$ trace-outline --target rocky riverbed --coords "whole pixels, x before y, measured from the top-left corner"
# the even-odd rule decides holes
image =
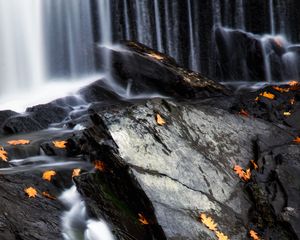
[[[254,231],[261,239],[299,239],[300,146],[297,140],[299,133],[299,87],[297,82],[275,88],[271,86],[257,90],[248,89],[236,91],[232,88],[225,87],[201,75],[179,67],[173,59],[137,43],[129,42],[123,44],[122,50],[98,48],[98,56],[108,51],[112,58],[112,69],[111,74],[118,84],[126,88],[130,81],[130,95],[141,95],[152,92],[166,97],[150,99],[129,100],[112,91],[100,80],[79,91],[80,97],[71,96],[56,100],[48,104],[28,108],[26,112],[21,114],[10,111],[0,111],[1,136],[0,144],[8,157],[6,161],[0,161],[0,195],[1,199],[0,238],[4,240],[19,239],[73,239],[63,234],[62,216],[67,209],[58,198],[63,192],[75,185],[85,205],[88,219],[105,221],[116,239],[222,239],[250,239]],[[84,239],[86,231],[85,226],[72,225],[79,239]],[[37,195],[31,199],[23,190],[31,186],[37,190]],[[55,175],[48,181],[42,178],[43,173],[50,170],[55,171]],[[22,139],[30,140],[24,145],[12,145],[7,142]],[[204,216],[211,217],[217,226],[213,227],[204,221]],[[237,173],[237,166],[241,166],[240,177]],[[62,146],[55,145],[55,141],[63,142]],[[99,66],[103,64],[99,58]]]

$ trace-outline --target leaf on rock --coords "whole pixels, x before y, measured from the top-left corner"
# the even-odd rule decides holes
[[[27,140],[22,139],[18,140],[12,140],[7,142],[8,144],[16,146],[17,145],[26,145],[30,143],[30,140]]]
[[[49,181],[49,183],[52,179],[52,177],[56,175],[56,172],[52,170],[48,171],[45,171],[43,174],[42,178],[45,180]]]
[[[250,168],[246,170],[246,172],[238,165],[237,164],[234,168],[235,173],[239,175],[237,176],[241,177],[239,178],[245,181],[247,181],[251,179],[251,172]]]
[[[275,95],[271,93],[267,92],[264,92],[259,95],[272,100],[275,99]]]
[[[151,56],[149,57],[153,58],[160,61],[164,59],[164,57],[163,56],[158,54],[154,52],[152,52],[146,55]]]
[[[79,176],[81,171],[81,169],[77,168],[78,169],[73,169],[72,176],[72,178],[75,177]]]
[[[292,113],[289,111],[285,112],[282,114],[285,116],[291,116]]]
[[[139,213],[138,215],[139,219],[139,222],[143,225],[149,225],[149,224],[148,220],[144,217],[144,215]]]
[[[94,168],[98,170],[103,172],[104,170],[105,172],[105,165],[103,161],[97,160],[94,162]]]
[[[42,192],[42,195],[47,198],[52,200],[56,200],[56,197],[55,197],[51,195],[47,192]]]
[[[8,154],[7,153],[1,145],[0,147],[0,159],[7,162],[8,156],[7,157]]]
[[[162,126],[166,124],[166,121],[159,115],[161,114],[156,114],[156,121],[158,125]]]
[[[282,88],[277,86],[273,86],[273,89],[281,93],[286,93],[290,91],[290,89],[288,88]]]
[[[260,240],[260,239],[258,235],[254,230],[250,230],[249,235],[250,233],[251,238],[254,240]]]
[[[258,166],[254,160],[249,161],[251,162],[255,170],[258,170]]]
[[[296,103],[296,102],[295,98],[291,98],[293,99],[290,99],[290,104],[293,105]]]
[[[294,86],[299,85],[299,82],[295,80],[293,80],[287,83],[291,86]]]
[[[293,142],[298,143],[300,144],[300,137],[296,137],[293,141]]]
[[[293,91],[296,91],[300,89],[300,83],[298,81],[292,80],[294,81],[290,81],[288,84],[290,85],[290,89]]]
[[[54,141],[52,142],[55,147],[58,148],[62,149],[66,148],[67,141]]]
[[[229,240],[229,237],[224,234],[224,233],[217,231],[215,231],[215,233],[218,238],[218,240]]]
[[[37,195],[37,190],[35,188],[31,187],[24,189],[24,191],[28,196],[30,198],[35,198]]]
[[[217,231],[217,223],[215,223],[213,219],[211,217],[207,217],[206,214],[202,213],[201,215],[200,213],[200,219],[203,224],[209,229],[213,231]]]

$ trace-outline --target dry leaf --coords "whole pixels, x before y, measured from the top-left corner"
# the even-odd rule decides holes
[[[259,95],[272,100],[275,99],[275,95],[271,93],[265,92],[264,92]]]
[[[30,198],[35,198],[37,194],[37,192],[35,188],[31,187],[24,189],[24,191],[28,196]]]
[[[255,100],[257,103],[259,101],[259,97],[256,97]]]
[[[249,114],[246,110],[242,109],[241,110],[239,113],[241,115],[247,117],[249,117]]]
[[[288,111],[289,112],[284,112],[283,115],[286,116],[291,116],[292,113]]]
[[[296,137],[293,141],[293,142],[298,143],[300,143],[300,137]]]
[[[30,143],[30,140],[27,140],[21,139],[19,140],[12,140],[7,142],[8,144],[13,145],[26,145]]]
[[[66,148],[67,141],[53,141],[53,145],[57,148],[63,149]]]
[[[289,85],[293,87],[294,86],[300,85],[299,84],[299,82],[295,80],[291,80],[293,81],[288,82]]]
[[[229,240],[229,237],[224,234],[224,233],[217,231],[215,231],[215,233],[218,238],[218,240]]]
[[[213,231],[217,231],[217,223],[215,223],[211,217],[207,217],[206,214],[202,213],[200,216],[200,219],[203,224],[209,229]]]
[[[42,192],[42,195],[47,198],[53,200],[54,200],[56,199],[57,198],[51,195],[47,192]]]
[[[149,223],[147,219],[142,215],[144,214],[138,214],[139,218],[139,222],[143,225],[149,225]]]
[[[254,240],[260,240],[260,239],[258,235],[254,230],[250,230],[249,235],[250,233],[251,238]]]
[[[246,172],[238,165],[237,164],[234,168],[235,173],[239,175],[238,176],[243,180],[246,181],[250,180],[251,176],[251,172],[250,168],[246,170]]]
[[[0,147],[0,159],[4,160],[2,161],[7,161],[8,158],[7,153],[1,145]]]
[[[42,177],[44,180],[51,181],[52,177],[56,175],[56,172],[52,170],[48,171],[46,171],[44,172]]]
[[[72,177],[76,177],[80,175],[81,169],[77,168],[78,169],[73,169]]]
[[[258,170],[258,166],[255,162],[254,160],[249,161],[251,162],[255,170]]]
[[[96,169],[103,172],[104,170],[105,172],[105,165],[103,161],[97,160],[94,162],[94,165],[95,169]]]
[[[290,91],[290,89],[288,88],[282,88],[277,86],[273,86],[273,89],[281,93],[285,93]]]
[[[156,116],[156,121],[158,125],[162,126],[166,124],[166,122],[158,113]]]
[[[293,105],[296,103],[296,102],[295,98],[291,98],[293,99],[290,99],[290,104]]]

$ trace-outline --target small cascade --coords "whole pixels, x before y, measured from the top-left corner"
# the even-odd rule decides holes
[[[270,33],[273,35],[275,35],[275,26],[274,11],[273,0],[269,0],[269,7],[270,23]]]
[[[125,39],[128,40],[132,39],[131,34],[131,25],[129,19],[130,18],[129,15],[129,10],[127,0],[124,0],[124,13],[125,29]]]
[[[163,51],[162,38],[161,22],[160,11],[159,4],[158,0],[154,0],[155,18],[156,33],[157,49],[162,52]]]
[[[245,22],[244,5],[244,0],[237,0],[236,3],[236,9],[235,26],[236,28],[244,30],[245,28]]]
[[[191,0],[188,0],[188,7],[189,25],[189,32],[190,48],[189,61],[189,65],[191,68],[191,69],[196,71],[199,70],[199,65],[197,61],[196,53],[195,48],[196,50],[195,39],[195,34],[193,18],[192,5]]]

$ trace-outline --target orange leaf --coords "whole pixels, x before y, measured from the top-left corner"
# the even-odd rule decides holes
[[[242,110],[238,113],[241,115],[247,117],[249,117],[249,113],[243,109],[240,109]]]
[[[229,240],[229,237],[224,234],[224,233],[217,231],[215,231],[215,233],[218,238],[218,240]]]
[[[53,200],[57,199],[56,198],[48,193],[49,192],[42,192],[42,195],[47,198]]]
[[[247,169],[244,175],[243,180],[246,181],[250,180],[251,178],[251,172],[250,168],[248,169]]]
[[[2,161],[7,161],[8,158],[7,153],[1,145],[0,147],[0,159],[4,160]]]
[[[251,162],[255,170],[259,169],[258,168],[258,165],[256,164],[254,160],[249,161]]]
[[[27,140],[21,139],[19,140],[12,140],[7,142],[8,144],[13,145],[26,145],[30,143],[30,140]]]
[[[209,229],[213,231],[217,231],[217,223],[215,223],[211,217],[207,217],[206,214],[202,213],[201,215],[200,213],[200,219],[203,224]]]
[[[260,240],[260,239],[258,235],[254,230],[250,230],[249,235],[250,233],[251,238],[254,240]]]
[[[147,219],[142,215],[144,214],[138,214],[139,218],[139,222],[143,225],[149,225],[149,223]]]
[[[295,80],[291,80],[293,81],[288,82],[289,85],[293,87],[294,86],[300,85],[299,84],[299,82]]]
[[[289,92],[290,89],[288,88],[282,88],[277,86],[273,86],[273,89],[281,93],[284,93]]]
[[[251,176],[251,170],[249,169],[246,170],[246,172],[238,165],[237,164],[234,168],[235,173],[239,175],[239,176],[242,180],[246,181],[250,180]]]
[[[54,141],[52,142],[55,147],[58,148],[62,149],[66,148],[66,145],[67,141]]]
[[[81,171],[81,169],[77,168],[78,169],[73,169],[72,178],[75,177],[79,176]]]
[[[97,160],[94,162],[94,165],[95,169],[96,169],[103,172],[104,170],[105,172],[105,165],[103,161]]]
[[[259,95],[272,100],[275,99],[275,95],[271,93],[265,92],[264,92]]]
[[[165,120],[158,114],[156,116],[156,121],[158,125],[162,126],[166,124]]]
[[[24,189],[24,191],[28,196],[30,198],[35,198],[37,194],[37,192],[35,188],[31,187]]]
[[[52,177],[56,175],[56,172],[52,170],[48,171],[45,171],[43,174],[42,178],[45,180],[46,180],[50,182],[52,178]]]
[[[293,141],[293,142],[298,143],[300,143],[300,137],[296,137]]]

